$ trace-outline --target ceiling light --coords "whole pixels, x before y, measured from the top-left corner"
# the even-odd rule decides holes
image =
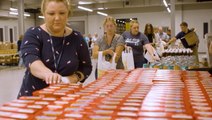
[[[18,12],[9,12],[10,15],[18,15]],[[28,16],[26,17],[32,16],[28,13],[24,13],[24,16]]]
[[[38,16],[38,18],[44,19],[46,17],[42,16]]]
[[[108,14],[101,12],[97,11],[99,12],[96,13],[104,16],[108,16]]]
[[[104,8],[96,8],[99,10],[104,10]]]
[[[167,7],[168,7],[168,5],[166,1],[167,0],[163,0],[164,5]]]
[[[9,14],[14,15],[18,15],[18,13],[16,12],[9,12]]]
[[[19,11],[15,8],[11,8],[8,10],[13,11],[17,11],[15,12]]]
[[[170,14],[171,12],[171,11],[169,7],[167,7],[167,10]]]
[[[80,1],[77,3],[81,5],[92,4],[92,2],[88,2]]]
[[[93,12],[93,10],[91,9],[80,6],[78,6],[78,8],[86,11]]]
[[[26,17],[32,16],[28,13],[24,13],[24,16],[28,16]]]

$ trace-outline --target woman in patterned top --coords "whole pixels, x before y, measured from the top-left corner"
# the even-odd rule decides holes
[[[67,77],[70,83],[84,82],[84,81],[90,74],[92,70],[91,60],[89,54],[87,46],[82,36],[79,32],[75,31],[68,27],[66,25],[68,18],[71,15],[70,2],[69,0],[43,0],[41,6],[41,11],[45,18],[45,23],[39,26],[28,29],[24,37],[21,47],[22,56],[24,61],[25,66],[27,67],[21,88],[18,97],[25,96],[31,96],[34,91],[42,89],[52,84],[56,84],[61,82],[61,77]]]

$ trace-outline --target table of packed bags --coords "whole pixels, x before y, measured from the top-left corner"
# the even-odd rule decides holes
[[[16,119],[29,120],[212,120],[212,78],[210,74],[206,72],[198,71],[163,70],[157,69],[147,69],[136,69],[132,71],[115,70],[106,72],[102,77],[85,86],[74,84],[56,84],[49,87],[33,93],[33,96],[29,97],[21,97],[21,98],[4,104],[0,109],[0,120],[12,120]]]

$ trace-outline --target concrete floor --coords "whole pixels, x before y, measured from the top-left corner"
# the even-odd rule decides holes
[[[18,93],[22,82],[22,80],[24,73],[25,69],[23,68],[13,67],[9,67],[7,68],[2,69],[4,70],[0,70],[0,77],[1,75],[0,80],[0,105],[6,102],[10,101],[14,99],[16,99]]]
[[[25,69],[26,68],[12,67],[2,67],[1,65],[0,74],[0,106],[4,103],[11,101],[17,98],[18,93],[21,85],[22,83],[22,79],[24,75]],[[84,82],[85,85],[95,80],[95,74],[94,76],[96,65],[96,61],[92,60],[93,66],[93,70],[91,74],[88,79]]]

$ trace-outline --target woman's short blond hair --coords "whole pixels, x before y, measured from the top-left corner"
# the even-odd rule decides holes
[[[25,36],[21,35],[19,36],[19,40],[23,40],[23,37]]]
[[[44,14],[46,7],[46,3],[54,1],[52,2],[60,2],[64,3],[65,7],[66,6],[68,10],[68,16],[70,17],[72,15],[72,11],[71,4],[70,0],[42,0],[41,7],[41,13]]]
[[[116,21],[113,17],[109,16],[105,18],[103,22],[103,26],[105,26],[105,24],[109,21],[110,21],[116,26],[117,26]]]
[[[132,26],[132,25],[136,23],[137,24],[138,24],[140,23],[136,20],[131,20],[129,24],[130,24],[130,29]]]

